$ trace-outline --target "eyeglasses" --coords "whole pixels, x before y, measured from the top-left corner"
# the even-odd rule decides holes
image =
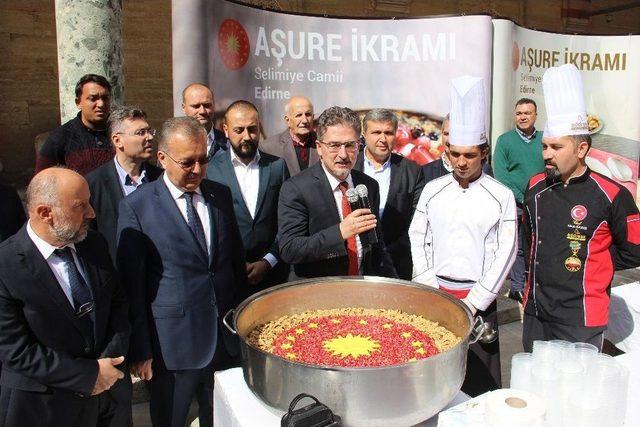
[[[211,160],[211,156],[206,156],[196,160],[191,159],[184,161],[178,161],[174,159],[166,152],[161,152],[168,157],[185,171],[189,171],[193,169],[197,163],[201,166],[205,165]]]
[[[325,145],[330,153],[338,153],[343,146],[347,152],[353,152],[357,151],[359,145],[358,141],[350,141],[342,143],[335,142],[331,142],[317,141]]]
[[[141,129],[139,130],[138,130],[132,134],[123,132],[118,132],[115,134],[121,134],[125,135],[141,137],[145,137],[148,135],[152,137],[155,137],[156,133],[156,129]]]

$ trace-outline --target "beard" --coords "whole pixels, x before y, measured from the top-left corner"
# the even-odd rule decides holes
[[[258,143],[251,141],[241,141],[238,145],[230,144],[237,157],[243,160],[250,160],[254,158],[256,154],[258,147]]]
[[[89,226],[89,221],[83,221],[81,225],[77,229],[67,220],[62,217],[52,226],[51,231],[54,237],[64,245],[80,242],[86,238]]]
[[[545,171],[546,177],[552,180],[556,180],[560,178],[561,174],[557,167],[558,166],[553,165],[547,162],[544,166],[549,165],[553,167],[550,169],[545,167]]]

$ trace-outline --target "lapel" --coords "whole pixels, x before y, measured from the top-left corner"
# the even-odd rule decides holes
[[[401,167],[402,157],[393,153],[392,152],[390,160],[390,179],[389,190],[385,207],[389,205],[391,200],[395,200],[397,196],[401,194],[400,190],[401,180]]]
[[[220,229],[219,227],[222,222],[220,209],[217,204],[218,202],[211,189],[210,190],[204,181],[199,185],[209,213],[210,233],[210,243],[208,264],[210,267],[215,259],[218,246],[218,237],[220,234]]]
[[[289,167],[289,172],[292,177],[300,172],[300,168],[295,150],[292,143],[290,134],[287,128],[280,136],[280,140],[279,140],[282,145],[282,156]]]
[[[354,169],[360,171],[364,171],[364,151],[360,151],[358,154],[354,167]]]
[[[320,187],[319,195],[323,198],[321,205],[325,207],[331,206],[332,218],[327,218],[327,223],[335,224],[340,222],[341,220],[337,206],[333,195],[333,191],[326,176],[320,161],[311,167],[313,176],[317,180]]]
[[[107,174],[107,178],[105,181],[105,186],[111,200],[113,200],[115,209],[117,211],[120,200],[124,197],[124,194],[120,183],[120,179],[117,172],[116,167],[114,162],[112,161],[106,172]]]
[[[29,237],[26,231],[26,225],[20,231],[20,239],[15,243],[18,248],[18,256],[21,257],[21,262],[34,278],[34,284],[44,290],[44,294],[51,298],[65,316],[83,336],[84,327],[76,317],[74,310],[53,273],[48,264]]]
[[[258,193],[255,216],[254,217],[254,222],[258,217],[259,213],[262,207],[266,193],[270,183],[271,169],[270,164],[262,152],[260,159],[258,163],[259,167],[259,182]]]
[[[180,231],[179,234],[183,236],[190,236],[192,243],[190,246],[193,250],[200,258],[204,262],[208,265],[208,260],[202,250],[195,236],[182,215],[169,190],[164,182],[164,178],[159,178],[151,185],[155,185],[154,192],[154,201],[158,206],[155,212],[166,212],[168,221],[172,223]]]
[[[240,206],[243,215],[245,215],[249,218],[252,218],[244,200],[233,166],[231,159],[230,151],[226,151],[224,154],[214,159],[215,164],[219,166],[218,169],[223,180],[230,189],[237,205]]]

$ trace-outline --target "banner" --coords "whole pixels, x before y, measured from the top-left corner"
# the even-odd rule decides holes
[[[611,178],[627,187],[634,195],[638,195],[638,177],[640,144],[640,36],[583,36],[556,34],[522,28],[507,20],[494,20],[494,62],[492,139],[494,143],[498,136],[514,127],[514,107],[519,98],[529,98],[534,100],[538,107],[537,130],[543,130],[546,120],[542,81],[543,74],[549,67],[572,63],[580,70],[584,86],[585,102],[593,144],[586,161],[591,169]]]
[[[397,112],[401,123],[398,133],[397,150],[421,164],[439,157],[444,148],[441,142],[440,128],[449,106],[449,83],[451,79],[467,74],[484,78],[488,112],[490,107],[492,30],[491,17],[480,16],[393,20],[389,19],[344,19],[304,16],[265,11],[221,0],[216,0],[205,20],[209,42],[210,65],[206,81],[214,91],[217,111],[221,113],[233,101],[243,99],[254,103],[259,110],[265,135],[270,136],[285,130],[284,111],[287,100],[296,95],[304,95],[312,100],[317,118],[324,109],[333,105],[347,106],[363,114],[371,108],[388,108]],[[181,57],[189,52],[174,50],[174,73],[180,73],[182,87],[199,78],[202,72],[193,69],[192,80],[182,64],[191,63]],[[183,114],[177,105],[175,114]],[[174,86],[176,94],[182,89]],[[490,123],[487,113],[487,129]]]

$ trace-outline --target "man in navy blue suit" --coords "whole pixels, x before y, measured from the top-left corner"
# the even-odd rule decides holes
[[[163,125],[158,148],[158,160],[166,171],[161,178],[140,188],[121,201],[118,226],[118,265],[130,297],[132,332],[129,356],[131,373],[145,380],[151,380],[151,418],[154,426],[185,426],[191,399],[197,398],[199,405],[199,421],[201,426],[212,426],[212,399],[214,354],[218,343],[232,356],[238,352],[237,338],[220,331],[220,318],[247,294],[244,252],[233,208],[233,201],[228,187],[204,179],[208,161],[205,129],[192,117],[180,117],[167,120]]]
[[[251,102],[241,100],[231,104],[226,111],[224,129],[231,146],[228,151],[212,160],[207,171],[207,178],[228,186],[232,192],[235,211],[243,241],[247,264],[247,274],[252,293],[285,282],[290,271],[288,265],[280,260],[277,239],[277,209],[279,192],[283,182],[289,177],[288,169],[284,160],[258,150],[260,135],[260,123],[257,109]]]

